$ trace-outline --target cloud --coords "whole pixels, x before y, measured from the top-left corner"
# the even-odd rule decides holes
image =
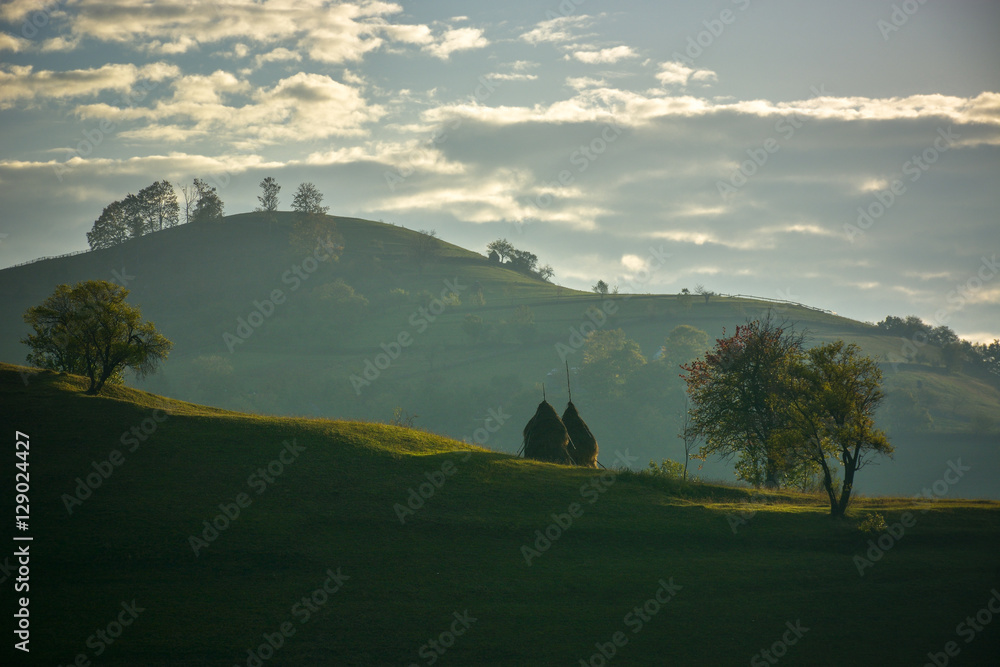
[[[438,41],[424,47],[425,51],[438,58],[446,60],[452,53],[457,51],[483,48],[489,45],[489,41],[483,36],[483,31],[476,28],[448,29]]]
[[[576,51],[572,53],[572,57],[581,62],[588,64],[598,64],[615,63],[624,59],[633,58],[639,56],[630,47],[622,45],[614,47],[597,50]]]
[[[674,85],[683,87],[688,85],[692,81],[704,84],[717,81],[717,76],[715,72],[705,69],[695,69],[678,62],[665,62],[660,65],[660,70],[656,75],[662,86],[670,86]]]
[[[257,55],[254,59],[255,67],[258,69],[268,62],[285,62],[289,61],[300,62],[303,57],[298,53],[283,47],[279,47],[267,53]]]
[[[587,15],[559,17],[540,22],[531,30],[521,34],[519,38],[531,44],[568,42],[578,38],[573,33],[574,28],[585,28],[593,24],[593,19]]]
[[[0,52],[5,51],[11,51],[16,53],[24,50],[31,44],[28,40],[5,33],[0,33]]]
[[[381,106],[368,103],[357,88],[339,82],[326,75],[300,72],[280,80],[271,88],[252,89],[249,82],[219,69],[211,75],[187,75],[173,82],[173,96],[148,107],[121,108],[106,104],[84,105],[77,110],[81,118],[105,118],[119,121],[143,121],[141,128],[121,129],[119,135],[125,138],[149,141],[181,141],[210,136],[219,141],[247,150],[280,142],[299,142],[335,136],[362,136],[367,133],[365,125],[381,118],[386,112]]]
[[[45,100],[56,100],[92,96],[107,91],[126,93],[140,80],[157,81],[177,76],[180,70],[175,66],[164,63],[154,63],[140,68],[132,64],[108,64],[99,68],[62,71],[36,70],[31,66],[0,65],[0,109],[10,108],[17,104],[30,108]]]

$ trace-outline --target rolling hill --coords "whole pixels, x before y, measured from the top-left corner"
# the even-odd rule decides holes
[[[136,385],[163,395],[245,412],[381,421],[411,421],[428,430],[513,453],[520,447],[519,433],[545,388],[553,403],[564,399],[563,357],[575,368],[583,365],[579,342],[589,329],[623,329],[652,361],[670,330],[681,324],[693,325],[713,338],[772,308],[819,342],[840,338],[859,343],[867,353],[887,359],[899,358],[902,340],[881,335],[875,327],[814,308],[733,297],[694,298],[636,293],[604,297],[563,288],[487,260],[484,256],[404,228],[355,218],[327,217],[324,225],[344,248],[336,260],[297,241],[293,213],[278,213],[272,221],[259,214],[233,215],[214,225],[183,225],[135,239],[110,249],[32,263],[0,271],[0,360],[23,364],[26,348],[17,341],[28,332],[20,314],[49,295],[57,284],[97,278],[120,282],[131,290],[130,298],[176,346],[160,373]],[[897,444],[896,462],[866,471],[858,481],[861,492],[909,494],[934,477],[942,464],[959,455],[976,461],[977,469],[995,468],[1000,460],[1000,438],[994,424],[1000,409],[1000,390],[981,379],[949,372],[935,363],[937,351],[928,345],[919,363],[885,364],[887,408],[879,418]],[[657,379],[616,401],[580,381],[573,394],[605,450],[627,445],[644,462],[684,456],[676,432],[684,401],[676,372],[661,372]],[[483,428],[491,414],[506,414],[518,425],[487,433]],[[1000,481],[971,485],[968,494],[1000,498]],[[709,461],[701,475],[731,479],[728,463]],[[466,333],[466,319],[481,319],[478,339]]]
[[[1000,650],[996,623],[975,630],[964,620],[986,608],[1000,586],[1000,505],[989,501],[860,499],[849,522],[831,522],[818,498],[791,493],[760,494],[725,486],[677,483],[619,470],[597,471],[526,461],[427,433],[380,424],[249,415],[187,403],[117,386],[101,396],[85,396],[83,378],[0,364],[0,402],[4,423],[30,444],[30,527],[18,536],[30,535],[30,642],[32,664],[177,665],[444,665],[609,664],[612,653],[619,664],[768,664],[767,655],[793,665],[919,665],[951,646],[960,652],[949,664],[986,665]],[[895,533],[861,534],[854,521],[875,510],[883,514]],[[606,450],[609,464],[631,454]],[[956,480],[944,467],[937,481]],[[12,510],[13,493],[2,500]]]

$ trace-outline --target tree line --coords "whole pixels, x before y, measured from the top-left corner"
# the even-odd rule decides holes
[[[901,338],[902,342],[899,354],[889,358],[890,363],[904,362],[929,363],[933,361],[932,356],[924,348],[928,345],[940,348],[938,361],[950,371],[974,370],[997,386],[1000,386],[1000,338],[988,344],[971,342],[960,338],[952,329],[945,325],[934,327],[924,322],[917,316],[912,315],[904,317],[888,316],[876,324],[880,333]]]
[[[538,266],[539,259],[536,254],[517,248],[505,238],[488,243],[487,247],[495,261],[510,268],[539,278],[548,282],[554,274],[554,270],[550,265]]]
[[[191,185],[180,188],[184,204],[179,203],[176,190],[168,180],[161,180],[106,206],[86,237],[92,250],[110,248],[128,240],[180,224],[183,212],[183,224],[221,221],[224,214],[224,204],[215,187],[196,177]],[[323,196],[314,183],[301,183],[293,199],[292,210],[300,214],[321,215],[326,213],[330,207],[322,205]],[[278,210],[280,186],[273,177],[266,177],[259,183],[262,192],[257,198],[260,204],[254,211],[272,213]]]

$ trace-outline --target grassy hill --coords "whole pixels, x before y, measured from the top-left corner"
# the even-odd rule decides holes
[[[601,664],[599,651],[614,646],[616,664],[762,664],[761,650],[781,651],[783,664],[838,665],[922,664],[952,641],[961,652],[950,664],[985,665],[1000,652],[1000,626],[987,625],[967,642],[956,626],[985,607],[1000,583],[1000,503],[957,500],[962,487],[947,487],[939,500],[861,499],[852,519],[877,510],[891,523],[913,520],[860,577],[856,557],[866,558],[870,540],[852,522],[832,523],[819,498],[794,494],[760,494],[718,485],[678,485],[633,473],[577,469],[526,461],[419,431],[377,424],[248,415],[181,402],[126,388],[112,388],[102,397],[85,396],[82,378],[0,364],[0,400],[5,424],[30,436],[30,560],[31,664],[69,664],[81,653],[94,664],[151,665],[255,665],[247,651],[262,652],[264,665],[475,665]],[[82,482],[96,487],[78,504],[67,500]],[[268,652],[266,635],[281,648]],[[421,507],[410,493],[426,495]],[[537,532],[550,534],[547,549]]]
[[[176,345],[160,373],[137,385],[155,393],[244,412],[387,421],[398,407],[427,430],[474,442],[491,410],[521,417],[532,413],[544,385],[554,404],[566,400],[559,345],[575,348],[581,330],[622,328],[652,360],[670,329],[684,323],[705,331],[711,339],[772,307],[818,342],[842,338],[859,343],[867,353],[887,358],[901,353],[901,340],[880,335],[873,326],[811,308],[739,298],[684,299],[674,295],[621,294],[604,299],[551,284],[488,261],[484,256],[401,227],[353,218],[327,217],[344,247],[338,261],[314,261],[309,251],[293,241],[294,215],[280,212],[272,222],[257,214],[228,215],[221,224],[180,226],[135,239],[115,248],[0,270],[0,360],[23,364],[26,348],[18,342],[27,331],[20,314],[49,295],[57,284],[90,279],[118,280],[132,290],[129,298]],[[910,493],[950,457],[982,453],[981,468],[1000,461],[1000,439],[995,422],[1000,410],[1000,389],[981,380],[934,366],[935,348],[921,349],[922,362],[886,366],[885,384],[890,396],[882,421],[897,444],[899,466],[859,480],[863,493]],[[616,402],[581,381],[574,386],[574,396],[606,451],[627,446],[644,461],[684,456],[675,432],[684,403],[676,373],[670,372],[653,395],[631,396]],[[520,447],[519,426],[490,433],[489,447],[514,453]],[[484,334],[475,342],[462,327],[469,316],[483,319]],[[701,473],[720,478],[732,475],[727,463],[709,462]],[[533,319],[534,334],[521,337],[518,321]],[[979,493],[1000,498],[1000,482]],[[568,355],[571,366],[582,366],[581,351]],[[454,291],[440,311],[429,310]],[[411,344],[396,349],[400,336]],[[281,303],[269,302],[278,289]]]

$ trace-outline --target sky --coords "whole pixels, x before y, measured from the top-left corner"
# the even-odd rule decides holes
[[[632,293],[676,293],[685,287],[803,302],[863,321],[913,314],[977,342],[1000,338],[1000,4],[992,0],[839,0],[835,3],[749,0],[702,2],[568,0],[484,2],[419,0],[396,2],[108,0],[11,0],[0,6],[0,267],[86,248],[86,235],[105,205],[162,178],[180,186],[200,177],[217,186],[227,214],[251,211],[266,175],[282,185],[279,208],[287,209],[300,182],[316,183],[332,212],[437,232],[443,239],[477,251],[501,236],[555,268],[555,282],[588,290],[599,278]]]

